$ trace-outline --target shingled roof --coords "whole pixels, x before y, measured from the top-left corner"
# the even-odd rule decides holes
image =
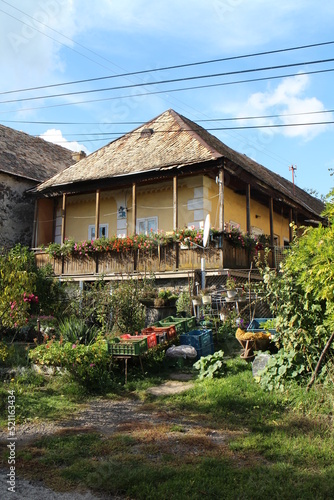
[[[44,140],[2,125],[0,125],[0,172],[2,172],[38,182],[42,182],[73,164],[72,152],[65,148],[48,142]]]
[[[157,117],[103,147],[79,162],[38,186],[37,191],[41,193],[58,187],[81,182],[101,180],[141,173],[163,170],[225,159],[240,168],[271,188],[303,206],[307,211],[319,216],[323,210],[324,206],[322,202],[273,172],[242,154],[235,151],[224,144],[217,138],[195,123],[172,110],[168,110]]]

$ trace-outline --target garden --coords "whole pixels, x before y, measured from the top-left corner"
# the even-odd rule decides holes
[[[334,492],[333,429],[333,405],[334,235],[334,206],[332,196],[325,207],[329,225],[305,229],[296,236],[278,270],[259,262],[261,294],[270,306],[273,322],[261,326],[267,335],[274,326],[273,349],[255,347],[255,358],[265,355],[266,363],[260,371],[254,372],[254,363],[244,360],[236,331],[245,333],[249,319],[233,311],[216,321],[203,309],[203,317],[196,319],[196,329],[203,333],[214,328],[214,351],[197,358],[167,359],[166,351],[180,344],[180,332],[145,349],[141,354],[142,367],[137,356],[129,361],[127,382],[124,378],[124,360],[111,355],[111,345],[131,342],[122,335],[134,336],[145,329],[147,300],[174,302],[177,311],[173,322],[192,319],[190,289],[159,290],[153,275],[141,281],[130,277],[111,285],[102,278],[82,290],[72,284],[60,284],[48,266],[37,268],[30,250],[19,246],[0,255],[0,310],[1,426],[3,443],[9,439],[9,395],[15,396],[16,470],[18,476],[42,482],[55,491],[90,491],[105,498],[114,494],[122,498],[192,498],[261,499],[272,498],[323,499],[332,497]],[[1,455],[1,470],[8,470],[8,448]],[[185,381],[186,391],[163,392],[164,388],[176,387]]]

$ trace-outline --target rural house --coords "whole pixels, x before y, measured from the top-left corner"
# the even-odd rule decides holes
[[[22,132],[0,125],[0,220],[1,246],[11,247],[18,243],[30,247],[32,243],[35,200],[26,192],[38,184],[68,167],[74,163],[71,151]],[[39,207],[43,206],[42,200]]]
[[[115,237],[125,240],[136,234],[169,234],[189,228],[202,229],[208,213],[216,236],[213,254],[207,258],[210,268],[245,267],[250,263],[228,249],[229,238],[235,229],[258,238],[266,235],[271,249],[289,244],[292,236],[290,224],[293,220],[298,225],[318,224],[322,219],[323,203],[287,180],[230,148],[200,126],[170,109],[164,113],[114,141],[39,185],[35,190],[38,212],[34,246],[39,247],[53,242],[62,245],[67,241],[86,242],[100,238],[113,240],[116,251]],[[150,267],[148,256],[141,260],[139,250],[134,260],[128,256],[121,263],[119,252],[111,252],[111,244],[103,248],[105,255],[100,252],[98,257],[84,259],[76,244],[74,248],[81,257],[76,264],[68,258],[55,272],[70,276],[103,273],[107,276],[115,273],[146,270],[179,271],[198,267],[199,257],[194,257],[195,248],[190,249],[181,243],[176,249],[174,240],[172,253],[163,253],[160,244],[157,249],[158,263]]]

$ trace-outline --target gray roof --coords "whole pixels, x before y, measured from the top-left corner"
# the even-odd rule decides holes
[[[2,125],[0,125],[0,171],[34,181],[41,182],[47,179],[70,166],[74,163],[72,156],[73,152],[65,148],[48,142],[44,140]]]
[[[261,183],[265,184],[302,206],[307,210],[319,216],[324,207],[322,202],[296,186],[294,188],[292,183],[246,156],[231,149],[214,136],[195,123],[172,110],[169,110],[155,118],[98,150],[69,168],[59,173],[39,186],[37,190],[42,193],[47,190],[80,182],[91,181],[96,181],[145,172],[169,169],[177,167],[204,163],[221,159],[225,159],[257,179]]]

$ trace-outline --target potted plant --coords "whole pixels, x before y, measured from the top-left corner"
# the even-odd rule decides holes
[[[236,280],[233,276],[232,278],[229,274],[226,284],[226,288],[227,296],[228,298],[232,298],[236,297],[238,293],[237,289]]]
[[[157,307],[171,306],[175,306],[178,296],[174,294],[171,290],[165,289],[167,290],[161,290],[158,294],[158,295],[154,300],[154,306]]]

